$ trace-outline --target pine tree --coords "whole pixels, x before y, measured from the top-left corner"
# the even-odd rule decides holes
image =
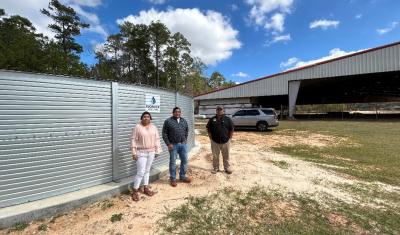
[[[161,22],[157,21],[158,22],[152,22],[150,26],[149,25],[151,45],[156,62],[156,85],[160,87],[160,62],[162,61],[162,57],[163,53],[162,53],[161,49],[167,45],[168,40],[170,37],[170,32],[167,27],[163,24]]]
[[[84,28],[88,28],[90,24],[83,23],[77,15],[74,9],[70,7],[66,6],[62,4],[57,0],[51,0],[48,6],[49,10],[43,9],[40,11],[45,15],[51,18],[55,22],[47,26],[56,34],[55,37],[61,46],[63,50],[65,55],[72,54],[76,53],[77,55],[83,51],[82,46],[75,42],[74,36],[80,36],[80,30]]]
[[[47,48],[50,61],[54,61],[50,67],[52,73],[59,74],[63,74],[81,76],[88,76],[88,69],[86,65],[80,62],[79,54],[83,51],[82,46],[75,42],[74,36],[80,36],[80,30],[89,27],[89,25],[81,21],[73,8],[63,5],[57,0],[51,0],[48,6],[48,10],[43,8],[40,12],[52,19],[54,23],[47,25],[55,34],[55,41],[51,41]],[[59,48],[56,48],[58,44]]]

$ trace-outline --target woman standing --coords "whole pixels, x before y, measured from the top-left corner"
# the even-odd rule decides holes
[[[132,159],[137,161],[137,172],[133,184],[132,201],[139,201],[140,198],[138,193],[140,185],[143,179],[144,190],[144,194],[149,196],[153,196],[155,194],[148,188],[149,180],[150,170],[153,160],[158,157],[162,150],[161,147],[159,134],[157,128],[151,122],[152,118],[150,112],[143,112],[141,116],[141,122],[136,125],[133,129],[131,139]]]

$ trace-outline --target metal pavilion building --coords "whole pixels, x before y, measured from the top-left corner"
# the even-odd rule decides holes
[[[296,105],[319,104],[356,103],[383,102],[400,102],[400,41],[390,44],[370,49],[325,61],[294,69],[271,75],[230,87],[203,94],[194,98],[198,105],[199,113],[207,116],[214,115],[216,105],[223,105],[228,115],[240,108],[257,106],[278,108],[282,106],[288,106],[289,117],[293,117]]]

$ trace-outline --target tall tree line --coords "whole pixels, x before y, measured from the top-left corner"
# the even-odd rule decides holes
[[[160,22],[153,22],[149,25],[126,22],[120,25],[119,32],[109,36],[101,49],[96,52],[97,63],[89,67],[80,61],[80,55],[83,51],[83,47],[75,41],[75,37],[81,35],[81,30],[90,26],[80,20],[73,8],[63,5],[57,0],[51,0],[47,9],[41,9],[41,13],[52,19],[52,23],[47,26],[55,33],[54,38],[50,39],[42,34],[38,33],[29,19],[16,15],[7,16],[4,10],[0,8],[0,68],[5,69],[67,75],[85,77],[92,77],[103,80],[142,84],[170,89],[196,95],[209,91],[233,85],[231,81],[226,81],[222,74],[215,72],[208,79],[204,74],[206,67],[200,59],[190,55],[190,42],[180,33],[171,33],[167,27]]]
[[[190,42],[179,32],[172,34],[166,26],[160,22],[153,22],[149,25],[139,24],[133,24],[129,22],[124,22],[120,27],[120,31],[118,34],[110,35],[101,50],[97,51],[96,55],[99,61],[95,66],[94,71],[97,76],[108,80],[112,80],[158,86],[194,94],[198,86],[193,85],[203,79],[202,74],[205,67],[200,59],[191,57],[190,52]]]
[[[42,12],[54,19],[54,23],[48,26],[55,32],[55,39],[50,39],[37,32],[32,23],[26,18],[16,15],[6,16],[6,12],[0,8],[0,68],[6,69],[68,75],[85,77],[90,75],[89,67],[80,61],[79,55],[82,51],[82,47],[74,41],[74,36],[79,35],[81,27],[87,27],[88,25],[81,23],[79,18],[73,9],[60,4],[57,0],[52,0],[49,4],[49,10],[42,9]]]

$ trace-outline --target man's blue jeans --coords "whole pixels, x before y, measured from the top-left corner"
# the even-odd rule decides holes
[[[170,180],[175,182],[176,178],[176,158],[178,154],[181,162],[179,174],[179,178],[182,180],[186,178],[186,173],[188,166],[188,156],[187,145],[183,143],[179,143],[177,144],[173,144],[173,148],[170,152],[169,150],[170,155],[169,170],[170,176]]]

